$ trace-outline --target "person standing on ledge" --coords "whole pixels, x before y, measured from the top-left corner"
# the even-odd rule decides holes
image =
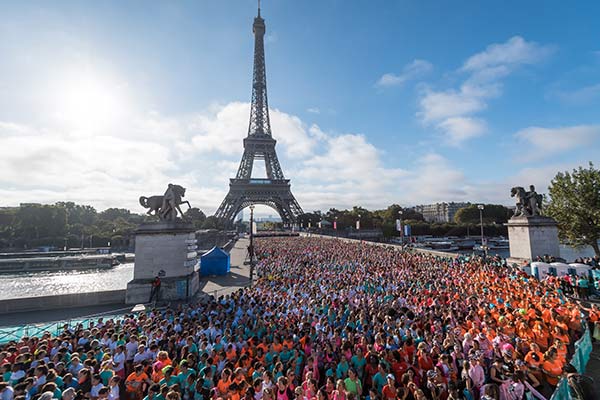
[[[151,303],[154,297],[154,301],[158,301],[159,297],[159,293],[161,285],[161,281],[159,276],[157,275],[153,280],[151,284],[152,284],[151,292],[149,301],[147,302]]]

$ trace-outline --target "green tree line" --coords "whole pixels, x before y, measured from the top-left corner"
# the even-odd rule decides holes
[[[127,209],[117,208],[110,208],[100,212],[88,205],[81,205],[70,202],[59,202],[51,205],[45,204],[23,204],[19,207],[10,207],[0,208],[0,249],[30,249],[42,246],[52,246],[57,248],[102,247],[109,245],[116,248],[130,248],[135,229],[143,222],[155,220],[155,217],[133,213]],[[193,223],[196,229],[203,228],[206,223],[206,215],[197,208],[192,208],[186,211],[186,218]]]

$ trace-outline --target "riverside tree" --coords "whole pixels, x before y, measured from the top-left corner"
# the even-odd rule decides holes
[[[598,242],[600,238],[600,170],[594,168],[591,161],[588,168],[579,167],[571,172],[559,172],[553,179],[549,187],[549,203],[546,210],[548,215],[552,217],[558,222],[560,238],[567,240],[575,246],[591,246],[594,250],[596,255],[600,257],[600,250]]]

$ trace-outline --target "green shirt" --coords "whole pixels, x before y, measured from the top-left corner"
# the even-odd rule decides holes
[[[159,382],[160,385],[167,384],[168,387],[179,383],[179,380],[177,376],[171,376],[168,381],[164,378]]]
[[[104,385],[108,387],[109,381],[113,376],[114,374],[112,370],[106,370],[101,372],[100,371],[100,376]]]
[[[349,378],[344,379],[344,384],[347,391],[354,394],[354,395],[358,396],[358,388],[361,387],[362,389],[362,386],[359,379],[356,382]]]

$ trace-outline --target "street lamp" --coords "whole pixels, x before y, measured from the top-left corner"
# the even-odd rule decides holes
[[[479,210],[480,216],[481,242],[481,247],[484,252],[484,256],[485,254],[484,241],[483,220],[483,216],[482,218],[484,207],[483,203],[476,206]]]
[[[402,217],[403,215],[403,210],[400,210],[398,211],[400,224],[399,225],[401,240],[401,248],[403,251],[404,245],[404,233]]]
[[[250,280],[252,283],[254,271],[254,252],[253,239],[254,235],[253,230],[253,212],[255,207],[254,205],[250,205],[250,238],[250,244],[248,250],[249,255],[250,259]]]

